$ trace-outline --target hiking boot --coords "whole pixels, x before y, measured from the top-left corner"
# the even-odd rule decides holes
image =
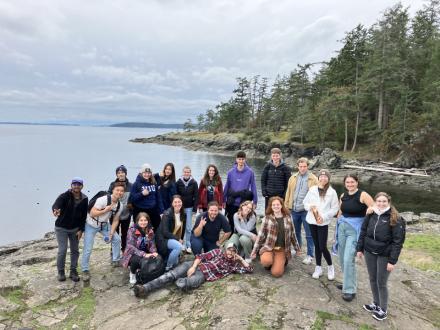
[[[348,302],[352,301],[355,298],[356,294],[354,293],[343,293],[342,297],[343,299],[344,300]]]
[[[371,313],[378,311],[378,307],[374,302],[370,304],[364,304],[363,306],[364,310],[365,310]]]
[[[76,270],[71,270],[69,276],[69,277],[73,282],[77,282],[80,281],[80,276],[79,278],[78,274]]]
[[[314,273],[312,274],[312,278],[316,279],[320,279],[319,278],[322,274],[322,270],[321,266],[316,266],[315,269]]]
[[[132,285],[136,284],[137,280],[136,279],[136,274],[130,272],[129,283]]]
[[[308,255],[303,259],[302,263],[308,265],[310,265],[312,263],[313,259],[313,257]]]
[[[87,270],[82,272],[82,276],[83,282],[87,282],[90,281],[90,272]]]
[[[148,293],[146,289],[145,289],[143,285],[137,284],[135,284],[133,290],[134,288],[134,293],[136,297],[140,298],[144,298],[146,297]]]
[[[334,267],[335,266],[331,265],[329,266],[328,267],[328,276],[327,274],[328,280],[330,280],[331,281],[335,279],[335,274]]]
[[[66,280],[65,272],[64,270],[62,271],[58,271],[58,275],[57,278],[59,282],[67,281]]]
[[[386,319],[387,317],[387,311],[383,311],[378,305],[377,307],[377,311],[373,312],[373,318],[379,321],[382,321]]]
[[[122,267],[121,266],[119,261],[118,261],[112,261],[111,264],[112,268]]]

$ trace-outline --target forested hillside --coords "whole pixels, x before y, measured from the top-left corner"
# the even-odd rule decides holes
[[[237,77],[237,85],[229,101],[221,103],[197,117],[196,123],[189,120],[185,123],[185,128],[213,132],[241,132],[256,139],[268,140],[274,134],[284,134],[287,140],[354,152],[359,148],[368,148],[384,155],[400,155],[408,158],[414,167],[440,152],[440,0],[431,0],[411,18],[408,10],[399,3],[385,11],[375,24],[370,27],[359,25],[348,31],[341,41],[342,46],[333,57],[318,63],[299,64],[292,72],[278,76],[271,86],[265,77],[255,76],[251,78]]]

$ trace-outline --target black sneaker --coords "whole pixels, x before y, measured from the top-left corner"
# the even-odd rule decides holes
[[[65,281],[66,281],[65,271],[58,271],[58,275],[57,277],[58,281],[62,282]]]
[[[387,317],[387,311],[383,311],[379,306],[377,308],[378,310],[372,314],[373,318],[379,321],[382,321],[386,319]]]
[[[80,281],[80,276],[79,278],[78,274],[76,270],[71,270],[69,276],[69,277],[73,282],[77,282]]]
[[[378,307],[379,308],[374,302],[370,304],[364,304],[363,306],[364,310],[365,310],[371,313],[378,311]]]
[[[144,285],[136,284],[133,289],[134,289],[134,293],[136,297],[141,298],[145,298],[147,296],[147,292],[143,286]]]
[[[82,276],[83,282],[87,282],[90,281],[90,272],[87,270],[82,272]]]
[[[336,288],[340,290],[344,289],[343,288],[343,284],[336,284]]]

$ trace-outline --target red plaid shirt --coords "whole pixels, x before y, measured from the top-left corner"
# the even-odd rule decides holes
[[[208,252],[197,255],[196,258],[200,260],[199,268],[202,272],[207,282],[208,281],[214,281],[220,279],[229,275],[233,273],[250,273],[253,271],[253,267],[250,264],[248,267],[244,267],[240,261],[227,258],[225,253],[219,249],[215,249]]]

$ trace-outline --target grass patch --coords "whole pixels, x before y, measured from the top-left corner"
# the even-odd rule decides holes
[[[401,260],[414,267],[424,271],[431,270],[436,272],[440,272],[440,235],[426,234],[416,233],[418,234],[407,234],[401,256]]]
[[[93,289],[89,287],[85,287],[82,291],[80,296],[71,300],[64,305],[67,306],[76,306],[76,307],[72,314],[62,322],[55,328],[59,329],[71,329],[75,323],[79,329],[87,329],[93,316],[95,308],[95,298],[93,294]]]
[[[356,325],[357,325],[355,321],[350,317],[346,315],[340,314],[342,315],[338,315],[323,311],[319,311],[315,312],[317,313],[317,317],[311,328],[313,330],[324,330],[325,328],[325,324],[327,320],[337,320],[342,321],[349,324]]]
[[[25,297],[25,293],[22,288],[23,287],[19,287],[19,288],[8,290],[2,294],[3,297],[10,302],[19,306],[18,308],[12,311],[4,312],[0,312],[0,315],[8,320],[16,322],[20,322],[21,316],[23,313],[27,311],[27,307],[24,301]]]
[[[262,315],[259,313],[254,314],[249,321],[249,325],[247,329],[250,330],[267,330],[270,328],[264,324]]]

